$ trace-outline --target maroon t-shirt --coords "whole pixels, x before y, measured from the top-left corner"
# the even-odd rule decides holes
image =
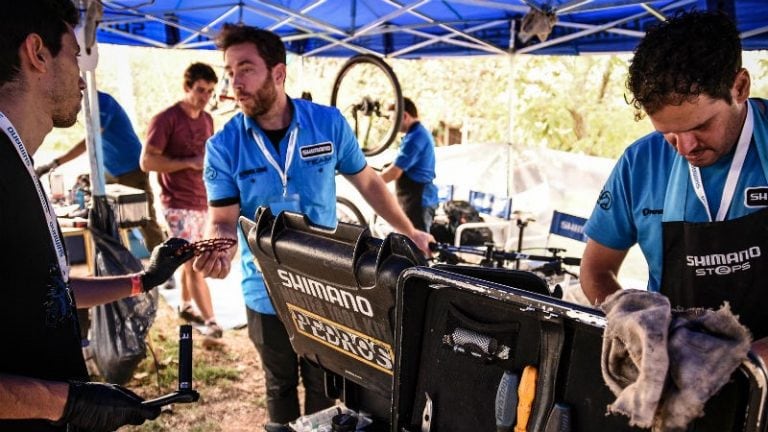
[[[187,115],[179,102],[154,117],[149,124],[146,144],[162,151],[163,155],[172,158],[178,158],[200,156],[204,154],[206,141],[213,133],[213,120],[211,115],[204,111],[195,120]],[[207,209],[207,200],[201,170],[186,169],[168,173],[159,173],[159,181],[161,188],[161,201],[165,208],[203,210]]]

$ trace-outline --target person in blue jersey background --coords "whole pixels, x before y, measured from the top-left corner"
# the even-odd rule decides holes
[[[406,133],[403,137],[394,162],[381,172],[382,179],[386,182],[395,181],[397,199],[402,209],[416,228],[425,231],[429,232],[438,202],[437,189],[433,182],[435,175],[435,160],[434,141],[432,135],[422,124],[419,119],[417,107],[407,96],[404,100],[403,116],[399,132]]]

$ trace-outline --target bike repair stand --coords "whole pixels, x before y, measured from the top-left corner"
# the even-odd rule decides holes
[[[486,249],[483,258],[480,263],[480,266],[494,268],[502,268],[504,265],[504,260],[503,256],[494,258],[495,254],[495,244],[492,242],[485,242],[484,245]]]
[[[190,403],[199,401],[199,393],[192,388],[192,325],[180,325],[179,350],[178,390],[172,393],[153,399],[142,402],[143,405],[160,407],[174,403]]]
[[[529,222],[535,222],[535,218],[531,217],[529,213],[519,212],[521,211],[516,211],[513,213],[516,218],[516,224],[518,228],[518,237],[517,252],[518,254],[522,253],[522,247],[524,235],[524,231],[527,226]],[[515,261],[515,269],[519,270],[520,263],[520,259],[518,257]]]

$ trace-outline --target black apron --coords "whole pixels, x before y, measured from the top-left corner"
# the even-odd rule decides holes
[[[663,222],[664,263],[661,282],[661,292],[667,296],[673,306],[690,307],[720,308],[724,301],[729,302],[733,312],[739,316],[739,321],[750,329],[755,340],[768,335],[768,209],[764,209],[740,218],[718,222],[693,223],[689,222]]]
[[[768,237],[768,207],[747,215],[713,222],[690,222],[680,221],[677,215],[662,223],[663,247],[663,265],[660,291],[669,298],[672,305],[685,308],[698,307],[717,309],[726,301],[730,304],[732,311],[739,316],[739,321],[750,329],[755,339],[768,336]],[[750,137],[758,145],[757,152],[765,171],[764,150],[760,146],[766,142],[765,119],[765,104],[759,100],[750,105],[754,118],[754,129]],[[681,188],[682,181],[669,184],[664,206],[665,217],[676,211],[670,201],[687,199]],[[670,179],[675,179],[674,169]],[[734,195],[731,200],[741,199]]]
[[[396,180],[396,195],[399,204],[408,218],[412,223],[416,229],[426,231],[426,225],[424,220],[422,200],[425,184],[416,182],[411,179],[403,172]]]

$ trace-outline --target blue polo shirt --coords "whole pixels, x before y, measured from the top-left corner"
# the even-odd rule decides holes
[[[293,116],[285,136],[280,143],[280,155],[255,121],[241,112],[237,114],[218,132],[207,141],[204,167],[204,180],[210,206],[223,206],[239,203],[241,215],[253,219],[258,207],[268,205],[271,198],[283,194],[281,178],[277,171],[268,161],[255,142],[252,133],[258,134],[266,144],[266,149],[284,170],[290,136],[293,130],[297,130],[293,161],[288,170],[288,194],[299,194],[301,211],[315,224],[328,227],[336,227],[336,198],[335,179],[336,171],[350,175],[359,173],[367,165],[364,156],[348,123],[336,108],[319,105],[300,99],[288,99],[293,109]],[[254,258],[248,247],[244,233],[238,230],[243,274],[242,286],[246,305],[251,309],[261,313],[275,314],[261,275],[254,262]]]
[[[649,266],[648,290],[659,292],[663,265],[662,221],[673,220],[684,220],[688,222],[707,222],[708,218],[706,211],[696,195],[687,173],[687,163],[665,139],[661,133],[653,132],[632,144],[619,159],[600,194],[591,216],[585,227],[585,232],[589,238],[607,247],[619,250],[625,250],[638,243]],[[762,209],[764,207],[748,207],[746,201],[746,188],[768,185],[763,167],[768,153],[767,143],[760,136],[759,130],[768,127],[768,122],[752,101],[749,108],[754,112],[755,130],[726,219],[734,219]],[[717,214],[726,179],[733,157],[733,151],[712,165],[701,169],[702,177],[711,214]],[[669,201],[675,208],[664,208],[668,186],[681,185],[682,198]],[[674,164],[685,164],[684,175],[672,176]],[[760,150],[756,149],[758,141]]]
[[[438,203],[437,188],[433,183],[435,176],[435,158],[434,143],[432,135],[420,122],[416,122],[410,128],[401,141],[399,150],[394,161],[394,165],[403,170],[404,174],[409,178],[415,182],[425,184],[424,191],[422,195],[422,206],[427,207],[436,207]]]
[[[142,145],[133,127],[127,114],[119,103],[109,94],[102,92],[98,92],[98,98],[100,114],[100,123],[102,130],[102,145],[104,166],[108,174],[115,177],[138,170]]]

